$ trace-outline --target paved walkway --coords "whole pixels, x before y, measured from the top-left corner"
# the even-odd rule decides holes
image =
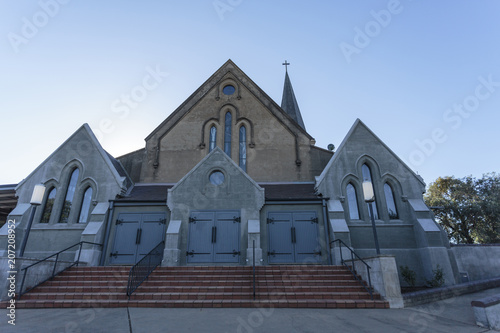
[[[351,309],[254,309],[151,309],[147,308],[81,309],[19,309],[16,313],[16,326],[9,325],[6,309],[0,310],[0,332],[31,332],[36,333],[55,332],[99,332],[112,333],[116,332],[135,333],[173,332],[178,333],[186,332],[195,333],[201,332],[228,333],[258,333],[262,332],[279,333],[358,332],[385,332],[420,332],[446,333],[477,332],[494,332],[476,326],[470,304],[471,300],[478,299],[486,296],[500,293],[500,288],[496,288],[423,305],[402,309]]]

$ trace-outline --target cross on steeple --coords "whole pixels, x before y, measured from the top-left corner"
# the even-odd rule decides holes
[[[281,65],[284,65],[286,69],[286,73],[287,71],[287,66],[291,64],[287,62],[287,60],[285,60],[285,62]]]

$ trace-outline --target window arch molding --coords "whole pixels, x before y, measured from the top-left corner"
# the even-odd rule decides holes
[[[77,203],[77,198],[76,196],[80,187],[81,180],[83,176],[85,170],[84,165],[79,159],[73,159],[67,163],[62,169],[60,179],[58,191],[54,205],[52,213],[54,217],[53,223],[58,223],[60,221],[68,190],[71,176],[76,169],[80,170],[79,171],[75,186],[75,191],[72,203]],[[68,217],[68,221],[73,221],[76,210],[72,204]]]
[[[234,156],[238,156],[238,148],[237,150],[238,142],[238,136],[237,130],[238,130],[235,126],[239,115],[239,111],[233,104],[227,104],[220,108],[219,113],[219,119],[221,119],[220,134],[222,149],[225,153],[228,148],[231,154],[227,154],[232,158]],[[230,140],[226,142],[227,136],[226,138],[227,133],[225,132],[229,129],[231,131]],[[231,122],[230,127],[227,126],[226,121],[229,113]]]
[[[397,211],[398,217],[397,219],[401,219],[402,212],[404,212],[402,199],[401,199],[403,195],[401,183],[397,179],[396,177],[389,173],[385,173],[381,178],[382,187],[387,184],[391,187],[394,200],[395,207]],[[387,214],[387,220],[391,220],[388,212],[387,201],[387,197],[383,202],[384,207],[383,208],[384,213]],[[385,197],[385,190],[384,195]]]
[[[239,130],[240,127],[244,125],[246,127],[247,135],[247,144],[249,148],[253,148],[255,147],[254,138],[254,127],[253,122],[249,119],[245,117],[239,117],[241,118],[237,118],[235,126]]]
[[[217,118],[213,117],[205,121],[202,126],[201,131],[201,142],[199,146],[200,149],[204,149],[208,146],[206,145],[210,143],[210,130],[214,125],[217,130],[217,142],[221,142],[219,137],[221,130],[221,126],[219,120],[221,118]]]
[[[354,221],[358,221],[363,220],[364,217],[361,203],[365,202],[364,201],[362,191],[362,183],[360,179],[357,175],[352,173],[345,175],[341,182],[341,191],[342,195],[341,200],[344,210],[346,220],[351,221],[351,212],[349,206],[349,200],[347,191],[347,187],[350,183],[354,187],[356,196],[357,206],[358,211],[359,219],[355,219]]]
[[[88,188],[92,188],[92,195],[90,203],[89,212],[89,216],[94,206],[93,202],[95,202],[98,195],[98,188],[97,183],[92,177],[88,177],[81,180],[76,189],[74,199],[73,198],[74,205],[71,210],[74,210],[75,215],[71,215],[73,212],[70,214],[70,218],[73,218],[73,223],[78,223],[80,216],[85,194]]]
[[[221,98],[221,96],[226,96],[223,92],[224,87],[228,86],[226,85],[231,85],[235,88],[235,92],[230,96],[235,96],[239,100],[241,99],[240,90],[240,86],[238,82],[231,78],[228,78],[219,83],[215,98],[218,102]]]
[[[356,169],[361,178],[361,183],[364,181],[363,176],[363,165],[365,165],[369,168],[370,172],[373,189],[375,197],[375,203],[374,212],[376,216],[376,220],[381,220],[386,215],[381,215],[380,210],[385,211],[384,207],[386,207],[384,191],[383,184],[381,181],[380,169],[379,165],[374,158],[366,154],[361,156],[360,156],[356,162]],[[368,221],[370,218],[368,204],[362,206],[363,215]],[[364,203],[364,194],[361,190],[361,195]]]
[[[47,225],[53,223],[55,219],[57,219],[55,212],[55,205],[59,195],[60,187],[59,183],[56,179],[52,178],[42,184],[46,187],[43,200],[41,205],[41,209],[38,209],[34,218],[34,221],[41,223],[44,212],[52,190],[56,190],[54,201],[51,208],[51,212],[49,220],[45,223],[42,223],[42,225]]]

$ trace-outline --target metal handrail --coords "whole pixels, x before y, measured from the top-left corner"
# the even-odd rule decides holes
[[[157,266],[162,262],[163,256],[162,245],[164,245],[164,241],[162,241],[157,245],[147,254],[133,266],[130,268],[127,289],[127,295],[130,299],[131,294],[145,281]]]
[[[255,301],[256,297],[256,282],[255,265],[255,240],[253,240],[253,298]]]
[[[359,281],[363,287],[367,290],[370,295],[372,300],[374,299],[372,290],[372,286],[370,272],[371,267],[357,254],[344,242],[340,239],[336,239],[336,240],[330,242],[330,244],[334,243],[335,242],[339,242],[339,250],[341,259],[341,263],[349,269],[357,281]],[[354,265],[354,256],[360,261],[367,267],[367,271],[369,287],[368,289],[365,284],[361,279],[359,279],[355,271],[354,270],[354,266],[351,268],[352,267],[346,264],[346,260],[343,259],[342,248],[342,244],[350,251],[351,255],[351,260],[347,260],[347,261],[351,261]]]
[[[102,244],[95,243],[84,241],[75,244],[60,251],[38,261],[21,269],[21,271],[24,271],[23,277],[19,291],[18,299],[23,295],[28,292],[32,290],[43,283],[51,279],[57,275],[72,267],[76,265],[77,267],[80,262],[80,259],[82,247],[83,244],[86,244],[102,246]],[[24,285],[26,276],[29,268],[46,261],[54,256],[56,257],[54,263],[51,276],[24,291],[23,290]],[[56,272],[57,263],[58,263],[60,254],[76,246],[79,246],[79,251],[78,255],[77,260],[72,262],[71,264],[60,271]]]

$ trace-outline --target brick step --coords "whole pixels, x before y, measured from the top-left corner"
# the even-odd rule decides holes
[[[177,293],[146,293],[136,291],[131,297],[132,300],[204,300],[227,299],[247,299],[252,297],[252,292],[218,292],[196,293],[185,292]],[[330,299],[345,300],[372,299],[368,293],[356,292],[346,293],[310,292],[256,292],[256,299]],[[89,293],[76,292],[74,293],[29,293],[23,296],[22,301],[35,300],[54,300],[77,299],[108,300],[123,300],[128,299],[127,295],[123,292]],[[379,299],[378,295],[376,298]]]
[[[226,280],[222,281],[216,280],[202,280],[188,281],[178,280],[158,281],[146,280],[141,286],[155,287],[188,286],[200,287],[215,286],[249,286],[253,284],[253,280],[249,278],[245,280]],[[273,287],[273,288],[289,286],[299,286],[301,285],[314,287],[319,286],[360,286],[359,282],[353,279],[351,280],[276,280],[256,281],[256,285],[260,287]],[[53,281],[48,281],[42,286],[60,287],[106,287],[110,288],[123,287],[127,286],[127,280],[123,280],[119,281],[115,280],[105,281],[100,280],[96,281],[61,281],[51,280]]]
[[[125,280],[120,280],[98,281],[91,281],[87,280],[83,281],[68,281],[50,280],[44,283],[43,286],[71,286],[75,287],[82,286],[94,286],[107,287],[122,286],[126,286],[128,281],[129,280],[123,279]]]
[[[242,280],[250,278],[254,279],[251,274],[240,275],[231,274],[223,275],[164,275],[152,274],[147,278],[151,281],[155,281],[159,280],[163,281],[174,280],[184,280],[188,281],[205,280]],[[307,281],[314,280],[347,280],[353,278],[352,274],[345,275],[331,275],[319,274],[315,275],[311,274],[295,275],[272,275],[256,274],[256,279],[263,280],[298,280],[302,281],[307,280]]]
[[[16,302],[16,308],[98,308],[137,307],[160,308],[227,308],[231,307],[236,308],[389,308],[388,302],[380,300],[334,300],[330,299],[312,300],[304,299],[296,300],[285,300],[281,299],[261,300],[246,299],[236,300],[167,300],[109,300],[73,299],[71,300],[21,300]],[[4,308],[8,305],[7,302],[0,302],[0,307]]]
[[[173,281],[177,280],[192,281],[205,280],[203,281],[214,280],[220,281],[233,280],[246,280],[254,277],[250,274],[237,275],[235,274],[211,275],[198,274],[192,275],[171,275],[151,274],[147,279],[151,281]],[[283,275],[261,274],[256,274],[256,278],[260,280],[277,280],[292,281],[333,280],[344,280],[353,279],[352,274],[339,274],[331,275],[323,274]],[[110,280],[121,281],[128,280],[128,275],[89,275],[83,276],[78,274],[74,275],[67,275],[58,275],[51,281],[112,281]]]
[[[201,293],[208,292],[253,292],[253,286],[249,284],[245,286],[171,286],[150,286],[143,284],[136,290],[145,293],[153,293],[160,292],[164,293],[193,292]],[[262,286],[256,285],[256,292],[314,292],[318,291],[327,292],[367,292],[364,288],[358,284],[354,284],[351,286]],[[49,286],[43,285],[34,289],[30,293],[73,293],[77,292],[88,293],[121,292],[126,293],[126,286],[118,286],[111,288],[108,286],[96,286],[92,285],[82,286]]]

